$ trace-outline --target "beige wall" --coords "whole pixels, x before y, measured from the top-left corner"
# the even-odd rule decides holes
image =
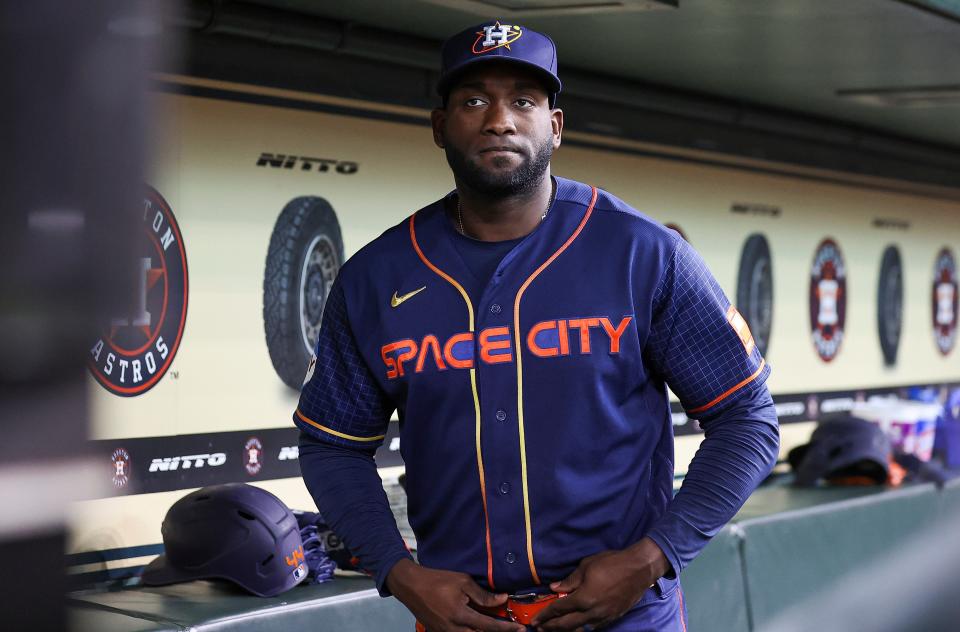
[[[115,397],[90,379],[95,440],[285,427],[298,397],[275,374],[266,348],[261,304],[265,256],[274,222],[284,205],[296,196],[319,195],[329,200],[338,215],[348,256],[389,227],[454,186],[441,151],[434,147],[426,126],[186,96],[157,94],[156,163],[150,183],[166,198],[180,224],[187,255],[190,284],[186,331],[170,371],[153,390],[134,398]],[[960,246],[960,203],[938,199],[721,167],[565,145],[554,159],[554,173],[602,186],[654,218],[679,224],[733,299],[740,251],[748,234],[762,231],[770,241],[775,279],[775,307],[769,361],[774,370],[769,384],[775,393],[831,390],[959,380],[958,352],[945,357],[936,350],[930,323],[930,293],[934,256],[942,245]],[[74,506],[74,551],[160,542],[159,525],[167,506],[187,491],[94,500]],[[816,245],[827,235],[839,242],[848,266],[847,335],[837,358],[828,365],[819,359],[810,340],[807,300],[810,266]],[[897,367],[885,369],[876,332],[876,290],[881,253],[890,242],[899,244],[905,269],[904,322]],[[359,171],[352,175],[256,167],[256,160],[263,151],[359,162]],[[262,484],[279,492],[292,507],[310,502],[298,478]],[[780,206],[780,218],[736,215],[729,211],[735,201]],[[700,439],[696,436],[678,438],[678,471],[684,471]],[[909,220],[908,231],[877,230],[870,225],[875,217]],[[811,425],[798,424],[785,433],[785,448],[805,440]]]

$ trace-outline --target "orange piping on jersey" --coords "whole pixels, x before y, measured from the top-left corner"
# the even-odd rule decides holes
[[[679,615],[681,624],[682,632],[687,632],[686,623],[684,616],[684,606],[682,592],[682,588],[678,587],[676,592],[677,592],[679,603]]]
[[[762,371],[765,365],[765,360],[761,360],[761,363],[757,370],[750,376],[726,391],[713,400],[702,406],[686,411],[690,414],[704,411],[708,409],[727,398],[729,396],[758,377]]]
[[[485,485],[485,479],[481,446],[481,420],[478,393],[476,383],[476,370],[471,364],[470,373],[471,385],[475,416],[475,444],[483,510],[485,526],[485,539],[487,558],[487,577],[490,588],[495,589],[493,574],[491,539]],[[460,284],[429,261],[418,245],[415,232],[415,221],[416,213],[410,216],[409,228],[410,236],[413,247],[419,257],[428,268],[452,285],[460,294],[466,303],[469,319],[469,329],[472,338],[475,334],[474,312],[468,295]]]
[[[380,440],[385,438],[385,435],[381,435],[370,437],[360,437],[339,432],[316,422],[308,418],[297,408],[296,414],[302,421],[326,433],[342,438],[359,442],[370,442]]]
[[[514,305],[514,328],[516,355],[518,411],[518,422],[520,449],[522,488],[528,560],[531,574],[535,584],[540,584],[540,580],[535,566],[532,543],[532,530],[529,505],[529,495],[526,458],[523,409],[522,350],[520,335],[520,302],[525,291],[535,278],[546,268],[576,239],[591,216],[598,194],[597,188],[593,187],[591,200],[579,225],[567,240],[553,255],[537,268],[523,284],[517,294]],[[563,348],[563,334],[560,341]],[[565,336],[565,327],[561,327]],[[564,326],[566,321],[560,321]]]

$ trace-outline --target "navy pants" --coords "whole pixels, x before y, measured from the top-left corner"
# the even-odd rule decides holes
[[[610,632],[687,632],[687,616],[682,589],[678,583],[674,583],[672,588],[660,594],[652,589],[629,611],[620,619],[603,629]]]

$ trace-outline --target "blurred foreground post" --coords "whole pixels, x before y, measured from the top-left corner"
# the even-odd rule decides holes
[[[0,628],[7,630],[66,630],[65,583],[66,508],[69,501],[103,492],[110,479],[109,464],[91,460],[84,446],[89,434],[86,357],[97,326],[107,314],[128,313],[133,286],[132,244],[144,162],[146,67],[163,39],[149,3],[123,0],[89,0],[84,2],[40,1],[0,4],[0,72],[4,85],[0,119],[4,149],[0,181],[0,455],[0,556],[5,571],[0,577]]]

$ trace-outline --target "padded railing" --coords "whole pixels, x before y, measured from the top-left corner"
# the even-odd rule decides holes
[[[940,490],[930,483],[889,490],[876,488],[798,489],[782,486],[759,489],[732,522],[724,528],[682,575],[691,632],[752,632],[771,620],[775,614],[809,596],[822,587],[898,546],[951,510],[960,511],[960,481],[953,481]],[[380,598],[367,578],[339,578],[327,584],[299,587],[271,600],[253,597],[220,583],[199,581],[158,588],[140,587],[111,591],[88,591],[71,595],[72,629],[81,632],[100,630],[131,632],[171,630],[219,631],[224,630],[310,630],[412,632],[414,619],[396,600]]]

